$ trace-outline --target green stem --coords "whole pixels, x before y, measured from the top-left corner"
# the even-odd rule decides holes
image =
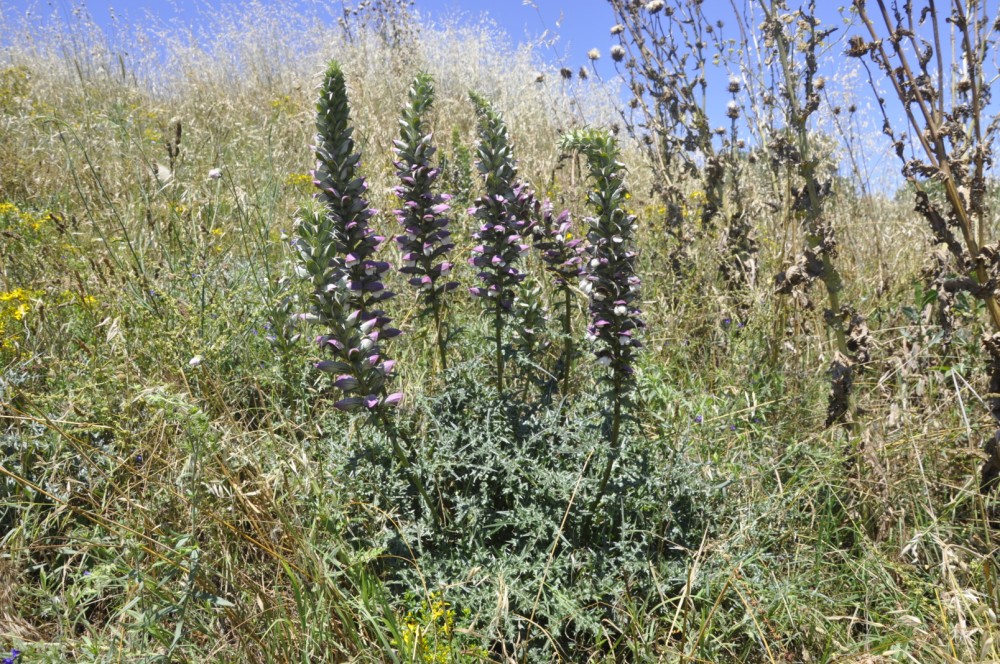
[[[401,437],[406,443],[407,447],[412,449],[413,445],[398,431],[394,424],[383,412],[379,411],[378,416],[388,435],[395,455],[409,476],[411,483],[420,495],[430,514],[435,525],[440,525],[439,517],[434,505],[424,487],[409,458],[398,441]]]
[[[441,309],[441,304],[436,292],[432,300],[432,306],[435,323],[437,345],[439,353],[442,372],[447,371],[446,348],[446,343],[442,328]]]
[[[614,462],[618,458],[620,449],[620,430],[622,410],[622,377],[620,371],[615,371],[613,390],[614,405],[611,424],[611,435],[609,455],[591,510],[592,514],[600,504],[604,496],[605,491],[610,478]]]
[[[497,377],[497,389],[499,394],[502,395],[504,391],[503,357],[502,338],[502,327],[503,323],[502,314],[502,307],[499,299],[502,295],[502,289],[497,292],[498,301],[495,304],[495,329],[494,333],[495,345],[495,358]]]
[[[563,332],[565,339],[565,344],[563,366],[563,385],[562,394],[564,398],[569,392],[569,382],[574,350],[574,345],[572,335],[572,323],[571,319],[572,307],[572,293],[568,287],[564,287],[564,301]]]

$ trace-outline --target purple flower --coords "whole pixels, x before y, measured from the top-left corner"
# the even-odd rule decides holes
[[[355,397],[346,397],[341,399],[334,403],[334,407],[342,411],[351,411],[360,407],[362,403],[361,397],[353,396]]]
[[[402,113],[400,139],[394,141],[396,159],[394,163],[401,185],[394,188],[394,192],[401,201],[401,207],[393,212],[404,232],[395,238],[402,253],[403,264],[399,272],[410,276],[408,283],[418,291],[426,306],[421,314],[433,316],[436,328],[437,341],[442,367],[446,367],[445,336],[442,327],[442,295],[456,288],[458,283],[444,278],[450,273],[451,263],[444,260],[455,246],[450,240],[449,221],[445,215],[451,209],[447,202],[451,196],[434,192],[434,185],[441,171],[432,166],[430,160],[437,150],[431,144],[431,134],[426,131],[424,117],[433,103],[434,88],[431,76],[424,74],[418,74],[409,92],[409,104]]]
[[[553,281],[558,288],[566,287],[575,282],[583,272],[583,255],[585,250],[581,237],[577,237],[569,210],[564,210],[557,216],[553,217],[553,207],[551,201],[546,200],[535,207],[540,211],[541,221],[534,229],[534,244],[539,249],[547,270],[553,275]]]
[[[503,330],[506,317],[511,313],[515,297],[515,289],[526,277],[518,268],[521,256],[529,249],[521,240],[530,234],[533,226],[534,195],[526,185],[518,180],[516,164],[503,117],[487,100],[474,93],[469,94],[476,108],[479,130],[479,169],[484,178],[485,192],[468,212],[480,223],[479,230],[473,234],[476,245],[468,262],[479,269],[477,276],[483,285],[468,289],[471,295],[481,298],[487,311],[493,314],[497,384],[498,391],[502,393],[504,388]]]
[[[517,168],[507,136],[507,130],[502,116],[483,98],[472,95],[480,121],[480,168],[484,175],[486,191],[469,210],[470,215],[480,221],[480,228],[473,235],[476,245],[473,249],[470,264],[481,269],[477,275],[486,288],[469,288],[470,293],[477,297],[484,297],[489,309],[499,308],[506,313],[510,311],[514,297],[514,287],[526,277],[517,267],[520,258],[527,248],[520,240],[531,232],[534,225],[532,219],[535,200],[533,193],[526,184],[517,180]]]
[[[613,136],[598,130],[583,130],[564,137],[564,146],[582,152],[587,156],[595,186],[589,198],[596,215],[588,218],[590,243],[586,250],[587,259],[584,265],[582,287],[590,296],[589,309],[592,322],[588,329],[591,338],[598,343],[598,357],[611,357],[610,366],[616,382],[623,385],[629,383],[633,374],[633,355],[642,345],[637,337],[644,324],[638,307],[640,280],[635,273],[635,253],[632,249],[636,218],[625,211],[626,190],[624,183],[624,168],[617,159],[618,149]]]
[[[299,253],[299,272],[310,278],[313,288],[311,312],[302,316],[303,320],[321,325],[325,330],[315,341],[329,357],[314,365],[321,371],[338,375],[333,385],[345,394],[334,406],[341,410],[354,410],[363,404],[360,395],[379,395],[384,393],[388,374],[380,360],[382,341],[398,334],[398,330],[386,327],[390,320],[381,307],[384,301],[394,296],[383,284],[382,277],[390,267],[387,262],[376,260],[375,253],[384,240],[368,224],[375,213],[364,196],[368,185],[358,172],[360,157],[355,151],[344,75],[335,61],[328,67],[317,105],[317,166],[314,172],[317,206],[303,211],[296,225],[296,237],[292,243]]]

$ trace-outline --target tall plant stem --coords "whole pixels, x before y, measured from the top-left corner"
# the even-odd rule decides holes
[[[615,371],[613,382],[613,393],[614,403],[611,422],[610,443],[609,457],[603,472],[592,507],[591,512],[595,511],[603,499],[607,485],[610,480],[611,472],[620,452],[620,430],[622,411],[622,382],[620,372]]]
[[[503,358],[502,335],[503,318],[502,317],[502,308],[499,302],[496,303],[495,324],[494,336],[495,342],[495,358],[497,378],[497,386],[498,394],[502,395],[504,391],[504,373]],[[498,292],[498,298],[502,295]]]
[[[410,441],[400,433],[394,423],[380,410],[378,416],[389,438],[395,455],[409,476],[410,481],[421,497],[428,510],[435,525],[440,525],[440,520],[435,506],[417,474],[413,465],[400,443],[401,438],[410,449],[414,447]]]
[[[572,323],[571,319],[572,309],[572,294],[569,288],[564,288],[563,332],[565,339],[565,344],[563,364],[563,373],[562,380],[563,382],[562,395],[565,399],[569,392],[569,383],[571,372],[574,349],[574,344],[572,334]]]
[[[802,174],[805,180],[809,205],[809,210],[806,217],[807,242],[811,249],[818,247],[822,242],[817,223],[822,212],[820,199],[816,186],[814,168],[810,166]],[[788,94],[792,127],[795,132],[799,150],[803,163],[807,163],[811,157],[811,150],[807,125],[808,113],[801,108],[796,94]],[[829,253],[824,251],[821,256],[823,271],[820,277],[826,290],[830,308],[835,314],[841,311],[840,298],[842,281]],[[783,76],[789,89],[793,88],[796,77],[790,61],[789,51],[790,47],[782,33],[778,32],[775,41]],[[834,334],[838,351],[845,356],[850,356],[845,332],[839,316],[834,316],[833,321],[827,324]],[[761,0],[761,6],[768,18],[772,20],[775,6],[772,0],[769,8]]]
[[[443,330],[443,323],[441,315],[441,303],[436,293],[432,302],[432,308],[434,317],[437,347],[438,349],[442,372],[444,372],[448,369],[446,357],[446,342]]]

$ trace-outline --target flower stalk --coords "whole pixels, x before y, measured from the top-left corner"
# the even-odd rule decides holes
[[[450,240],[449,220],[445,215],[451,207],[447,204],[452,196],[434,192],[433,187],[441,172],[429,162],[437,149],[431,145],[432,135],[426,131],[425,118],[432,105],[434,96],[433,78],[422,73],[417,75],[409,92],[409,103],[404,109],[400,120],[401,136],[394,142],[396,159],[394,163],[401,184],[393,189],[402,206],[394,211],[404,233],[395,238],[402,252],[403,265],[399,271],[409,276],[408,283],[418,290],[424,305],[421,315],[431,316],[434,322],[437,348],[442,369],[447,370],[446,335],[444,328],[444,293],[457,288],[458,282],[447,280],[453,265],[444,259],[455,246]]]
[[[531,214],[534,203],[534,195],[525,183],[518,181],[516,164],[503,117],[486,99],[474,93],[469,93],[479,119],[478,169],[484,180],[485,192],[468,212],[481,223],[479,229],[473,236],[477,243],[468,262],[480,270],[478,276],[484,285],[469,289],[471,294],[482,299],[488,312],[493,314],[496,375],[498,392],[504,392],[503,330],[506,317],[511,313],[516,286],[526,277],[516,266],[530,247],[523,242],[533,225]]]
[[[625,206],[628,194],[624,181],[625,167],[618,159],[619,147],[614,137],[606,131],[597,129],[582,129],[564,135],[561,142],[562,149],[581,153],[586,157],[594,187],[588,198],[595,215],[589,218],[586,275],[580,286],[589,294],[590,323],[587,337],[596,344],[597,363],[611,372],[604,380],[610,384],[611,409],[608,428],[611,450],[598,490],[595,505],[599,504],[605,490],[621,445],[620,437],[624,408],[629,402],[634,383],[634,354],[642,346],[637,337],[644,325],[638,305],[640,279],[635,273],[634,233],[636,228],[636,217],[627,213]]]
[[[386,415],[386,410],[397,407],[404,396],[401,392],[389,393],[395,362],[384,357],[384,341],[399,334],[399,330],[388,326],[390,320],[380,305],[394,295],[383,286],[382,275],[390,268],[387,262],[375,260],[375,253],[385,239],[375,234],[368,222],[376,214],[364,196],[368,186],[359,172],[361,156],[355,150],[345,79],[341,67],[334,60],[326,71],[317,104],[316,170],[312,173],[317,190],[313,205],[302,211],[296,225],[293,244],[299,255],[298,273],[312,282],[311,311],[303,318],[320,326],[323,331],[315,340],[326,357],[314,365],[321,371],[332,375],[334,385],[343,395],[334,405],[338,410],[366,412],[385,427],[395,454],[433,516],[433,505]]]
[[[554,216],[552,202],[548,200],[538,205],[541,221],[534,231],[535,246],[541,253],[541,257],[546,269],[549,273],[560,297],[562,308],[562,332],[565,344],[560,367],[560,380],[562,384],[562,395],[568,394],[573,357],[575,352],[572,331],[572,309],[573,297],[572,286],[584,272],[583,265],[584,246],[581,238],[576,237],[570,212],[566,209]]]

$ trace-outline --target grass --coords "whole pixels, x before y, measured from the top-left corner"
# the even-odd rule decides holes
[[[694,269],[680,278],[669,268],[662,213],[640,150],[622,136],[637,229],[645,331],[637,368],[637,404],[602,514],[588,514],[609,451],[599,435],[602,403],[592,359],[581,345],[568,395],[532,382],[564,349],[556,321],[540,334],[549,349],[529,362],[508,362],[507,403],[489,387],[492,339],[478,302],[458,291],[450,306],[449,372],[438,373],[432,328],[417,319],[420,303],[398,276],[391,314],[407,334],[391,344],[406,399],[398,424],[419,447],[416,466],[450,520],[438,527],[422,517],[381,432],[333,409],[334,391],[312,369],[313,347],[290,341],[299,295],[288,241],[296,211],[309,200],[314,90],[328,56],[337,55],[346,73],[378,229],[394,234],[391,147],[408,86],[421,68],[435,77],[437,96],[428,120],[444,156],[463,164],[458,147],[475,150],[475,119],[467,90],[479,90],[504,112],[523,177],[582,221],[586,192],[581,164],[556,150],[561,130],[615,122],[616,94],[596,81],[562,84],[556,70],[536,84],[537,61],[489,26],[420,24],[413,41],[395,49],[362,30],[350,42],[313,12],[258,5],[240,16],[216,15],[198,41],[148,25],[128,54],[83,20],[23,33],[8,14],[0,61],[0,649],[24,651],[20,661],[665,661],[964,662],[997,660],[998,587],[993,500],[977,492],[981,441],[992,435],[979,334],[984,330],[982,305],[959,294],[952,310],[959,324],[949,339],[938,324],[936,295],[922,275],[931,239],[909,203],[837,183],[828,218],[837,231],[844,294],[870,321],[874,361],[854,382],[859,432],[824,427],[831,341],[821,311],[772,296],[770,279],[803,247],[786,199],[774,199],[782,175],[748,165],[742,189],[761,249],[758,283],[736,297],[716,273],[722,250],[711,231],[694,235],[689,249]],[[453,220],[455,256],[469,256],[473,221],[461,212]],[[183,132],[173,169],[166,146],[179,122]],[[475,272],[456,259],[456,280],[472,286]],[[584,299],[576,299],[573,330],[584,329]],[[873,265],[873,234],[888,251]]]

